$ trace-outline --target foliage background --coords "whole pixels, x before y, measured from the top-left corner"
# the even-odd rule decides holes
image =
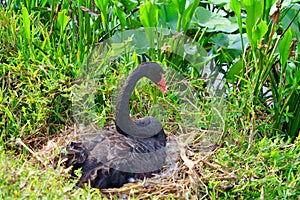
[[[252,0],[210,1],[206,2],[181,0],[163,1],[116,1],[54,0],[24,1],[3,1],[0,8],[0,77],[1,81],[0,98],[0,122],[1,164],[1,194],[3,198],[49,197],[58,198],[98,197],[99,191],[91,189],[72,191],[73,182],[68,182],[67,172],[61,168],[56,171],[35,160],[35,152],[66,127],[73,124],[70,88],[76,83],[76,79],[81,67],[98,44],[111,37],[118,31],[150,27],[169,28],[174,31],[174,35],[182,33],[192,39],[206,52],[205,56],[200,56],[204,63],[214,59],[214,66],[223,77],[226,94],[226,110],[224,134],[215,158],[222,166],[237,170],[238,181],[230,191],[222,189],[222,183],[212,177],[206,184],[207,188],[199,188],[198,198],[207,195],[211,198],[251,198],[256,197],[299,198],[300,189],[299,162],[300,97],[299,30],[300,24],[299,1],[266,1]],[[199,95],[199,102],[207,93],[209,80],[202,77],[203,68],[191,65],[184,56],[179,56],[168,51],[169,46],[180,45],[180,40],[174,40],[165,45],[166,49],[150,49],[142,54],[128,54],[120,55],[120,59],[105,72],[107,78],[100,80],[96,109],[101,117],[98,123],[103,125],[113,116],[111,106],[112,92],[121,76],[143,61],[152,60],[167,63],[184,76]],[[176,109],[170,107],[167,112],[171,122],[178,120]],[[169,94],[165,101],[176,102],[176,95]],[[141,97],[136,94],[131,98],[148,101],[147,97]],[[202,103],[209,108],[213,106],[210,100]],[[132,114],[137,115],[136,111],[132,105]],[[135,108],[143,108],[142,104],[137,104]],[[150,90],[145,86],[144,91]]]

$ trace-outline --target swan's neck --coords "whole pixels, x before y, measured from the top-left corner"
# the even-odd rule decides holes
[[[135,123],[132,120],[129,113],[129,104],[131,96],[132,93],[138,80],[145,76],[144,75],[141,71],[137,71],[139,72],[133,73],[127,78],[127,79],[124,85],[123,86],[117,102],[116,111],[116,124],[118,128],[122,130],[125,133],[131,135],[135,137],[147,138],[157,134],[162,128],[161,124],[160,124],[156,118],[152,117],[147,117],[147,122],[148,120],[149,124],[145,126],[139,126]]]
[[[142,77],[135,74],[131,74],[128,78],[123,86],[120,94],[118,98],[116,110],[116,123],[124,132],[128,132],[128,129],[127,126],[132,128],[133,126],[134,128],[134,124],[130,117],[129,110],[129,104],[131,96],[132,93],[138,80]],[[127,130],[123,130],[126,129],[127,129]]]

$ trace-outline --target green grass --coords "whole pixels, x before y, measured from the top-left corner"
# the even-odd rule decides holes
[[[246,151],[245,149],[230,143],[229,140],[226,148],[221,149],[217,156],[217,160],[222,166],[226,166],[237,174],[237,181],[233,183],[229,182],[228,184],[235,184],[234,188],[228,192],[223,193],[222,191],[217,192],[218,182],[214,182],[213,180],[208,184],[213,193],[219,193],[219,196],[229,199],[236,198],[260,198],[260,197],[280,199],[298,199],[300,194],[299,171],[300,173],[299,161],[300,151],[299,142],[292,145],[287,142],[277,139],[272,140],[265,137],[255,143]]]
[[[209,3],[178,1],[155,3],[148,1],[139,7],[135,1],[95,1],[95,5],[86,0],[66,1],[43,1],[11,1],[7,9],[0,7],[0,161],[0,183],[1,199],[100,199],[100,191],[92,188],[73,190],[76,180],[70,180],[67,170],[61,168],[53,169],[47,161],[39,162],[36,158],[24,145],[31,147],[36,152],[52,138],[57,136],[66,126],[74,123],[73,111],[76,103],[72,102],[72,93],[76,84],[80,85],[82,69],[91,54],[94,47],[120,30],[156,26],[160,29],[169,27],[188,36],[183,40],[178,34],[168,39],[149,31],[146,39],[151,47],[157,45],[157,49],[149,49],[142,53],[131,51],[121,54],[112,59],[107,55],[94,55],[102,64],[110,63],[103,68],[98,62],[94,63],[98,71],[94,71],[97,77],[95,97],[91,102],[86,102],[86,107],[95,105],[93,113],[87,112],[101,126],[113,119],[113,109],[118,82],[143,60],[148,59],[159,62],[180,74],[182,78],[190,80],[192,91],[189,95],[194,100],[195,105],[181,103],[184,93],[178,89],[182,86],[173,82],[167,93],[163,95],[151,85],[142,84],[134,93],[130,112],[136,117],[143,116],[148,113],[152,104],[159,104],[164,112],[158,113],[169,131],[179,130],[178,124],[193,125],[197,124],[198,128],[209,129],[215,122],[223,125],[221,119],[215,119],[214,109],[219,110],[225,123],[224,136],[213,159],[223,168],[237,175],[236,179],[221,181],[211,176],[205,184],[205,188],[199,188],[200,195],[209,195],[211,199],[256,199],[260,198],[287,199],[300,199],[300,151],[299,132],[300,100],[299,90],[300,76],[299,39],[299,22],[300,16],[295,1],[281,7],[279,22],[269,20],[270,5],[260,6],[259,1],[252,1],[258,8],[247,4],[246,0],[239,2],[234,0],[230,2],[231,11],[235,13],[235,18],[217,16],[221,7],[230,6],[227,2],[215,6],[215,11],[199,8]],[[224,75],[227,97],[225,101],[210,95],[206,86],[208,80],[201,76],[203,64],[214,57],[215,65]],[[185,48],[183,41],[195,42],[199,51],[194,57],[186,52],[177,51]],[[239,28],[226,29],[212,19],[217,19]],[[264,85],[272,93],[272,97],[267,96],[262,90]],[[245,19],[239,14],[242,8],[248,12]],[[206,21],[194,17],[205,15],[212,26]],[[207,174],[213,174],[212,168],[203,168]],[[251,42],[249,48],[244,48],[247,41]],[[240,45],[236,45],[234,37],[239,39]],[[229,68],[226,72],[221,68],[225,65]],[[16,142],[20,138],[25,145]],[[182,4],[188,4],[184,11]],[[227,190],[224,186],[234,186]],[[251,32],[254,26],[257,31]],[[91,9],[88,13],[85,8]],[[294,48],[290,49],[292,43]]]
[[[8,151],[4,151],[1,146],[0,157],[1,161],[0,168],[0,176],[1,181],[0,186],[1,190],[0,195],[1,199],[71,199],[85,199],[92,198],[97,199],[101,198],[99,192],[94,192],[92,189],[88,190],[72,190],[76,183],[73,181],[69,181],[68,177],[67,170],[60,168],[54,169],[49,166],[45,166],[40,163],[39,164],[35,158],[30,158],[29,156],[19,155],[15,155],[15,153]]]

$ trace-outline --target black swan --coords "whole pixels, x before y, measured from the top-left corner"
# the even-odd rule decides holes
[[[90,183],[92,187],[101,189],[104,188],[111,188],[120,187],[125,183],[129,182],[130,178],[141,179],[149,176],[160,171],[164,164],[166,155],[165,151],[166,141],[166,136],[160,122],[154,117],[148,116],[133,122],[129,114],[129,103],[132,92],[139,79],[146,77],[160,87],[163,92],[167,91],[165,83],[163,71],[160,65],[154,62],[148,62],[139,65],[130,75],[123,86],[117,102],[115,117],[116,123],[115,128],[106,128],[106,130],[96,132],[81,136],[81,140],[77,142],[71,142],[67,147],[67,153],[60,155],[66,167],[72,166],[72,174],[77,169],[82,168],[82,174],[76,186],[82,188],[84,183]]]

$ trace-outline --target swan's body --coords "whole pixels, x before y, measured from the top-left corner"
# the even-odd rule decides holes
[[[67,146],[68,153],[62,156],[66,159],[66,167],[73,166],[72,171],[82,168],[82,175],[77,186],[81,186],[85,183],[90,182],[92,187],[99,188],[119,187],[128,181],[129,178],[137,178],[150,177],[152,173],[158,172],[162,167],[165,161],[165,155],[166,137],[161,124],[155,117],[146,117],[133,122],[129,115],[129,102],[131,94],[137,81],[143,77],[147,77],[155,83],[160,86],[163,91],[167,90],[163,78],[162,68],[156,63],[149,62],[139,65],[128,78],[123,87],[117,103],[116,112],[116,127],[96,132],[83,136],[79,142],[73,142]]]

